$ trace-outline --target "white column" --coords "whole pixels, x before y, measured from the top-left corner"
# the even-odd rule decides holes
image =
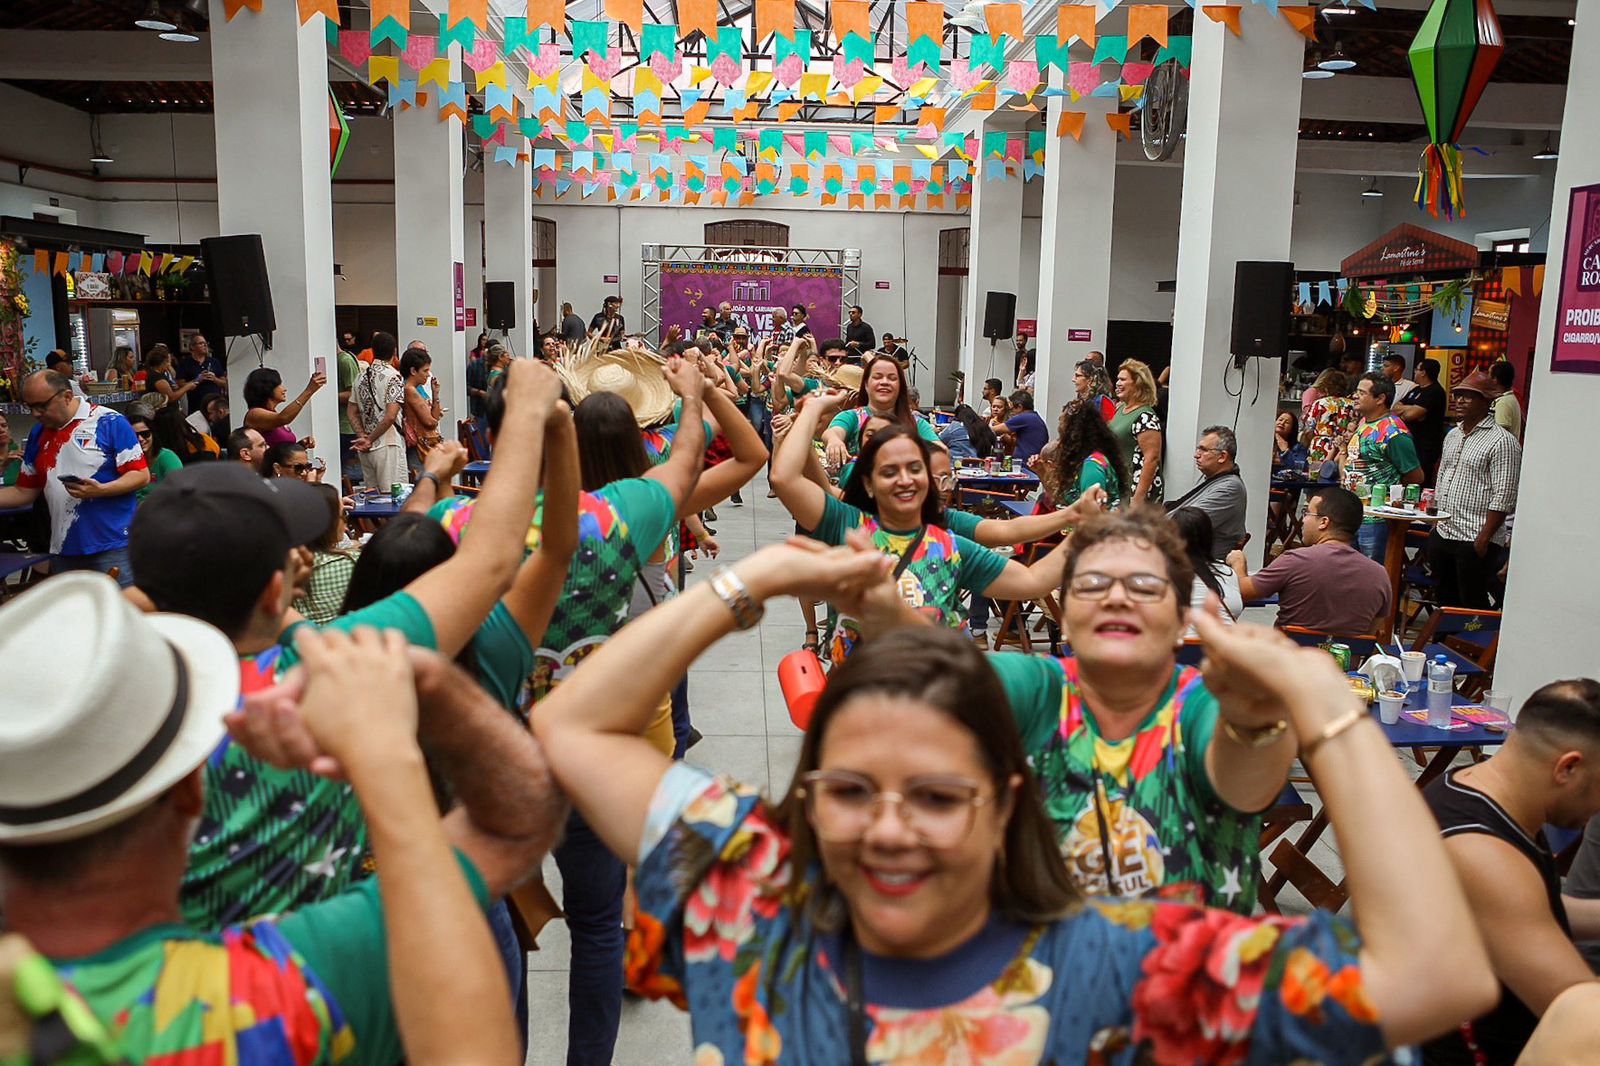
[[[1108,128],[1102,115],[1116,110],[1116,101],[1086,97],[1070,107],[1087,112],[1081,139],[1055,135],[1067,98],[1051,97],[1046,116],[1046,154],[1039,259],[1038,336],[1036,340],[1036,409],[1055,432],[1060,408],[1077,395],[1072,383],[1073,367],[1092,350],[1104,350],[1109,309],[1113,205],[1118,134]],[[1064,88],[1065,78],[1052,66],[1049,85]],[[1069,331],[1088,331],[1085,339],[1069,341]]]
[[[1561,272],[1564,264],[1571,187],[1600,181],[1600,128],[1593,120],[1594,101],[1600,98],[1600,63],[1575,63],[1569,74],[1549,228],[1547,263],[1529,390],[1530,398],[1500,650],[1494,688],[1508,690],[1518,706],[1535,688],[1556,679],[1600,676],[1594,633],[1600,599],[1600,569],[1590,563],[1600,545],[1600,499],[1575,457],[1593,455],[1600,446],[1600,425],[1593,414],[1600,408],[1600,375],[1550,373],[1549,360],[1556,334]],[[1574,55],[1593,55],[1600,46],[1600,0],[1579,0],[1573,43]]]
[[[212,0],[210,13],[220,234],[261,234],[277,326],[264,362],[280,371],[291,398],[308,382],[316,357],[326,358],[329,385],[318,392],[292,426],[298,435],[315,435],[318,455],[337,461],[338,443],[333,260],[326,43],[320,18],[301,26],[294,4],[266,4],[261,12],[226,20],[221,0]],[[243,381],[258,364],[252,344],[229,341],[228,373],[233,424],[243,424]]]
[[[532,356],[536,339],[531,332],[534,319],[532,253],[532,178],[530,166],[525,163],[508,164],[493,162],[492,156],[485,161],[484,178],[485,230],[485,280],[490,282],[509,281],[515,285],[515,328],[509,332],[511,350],[518,356]],[[519,134],[508,137],[507,145],[529,151],[526,139]]]
[[[456,118],[440,122],[432,85],[428,105],[402,111],[394,116],[396,264],[399,341],[402,350],[413,340],[424,342],[433,358],[432,370],[440,386],[445,414],[439,430],[448,439],[455,439],[455,423],[468,415],[465,384],[466,331],[455,328],[456,288],[458,275],[464,290],[468,284],[465,257],[463,190],[463,128]],[[451,80],[460,79],[459,45],[450,48]],[[471,263],[475,280],[477,266]]]
[[[1248,525],[1252,566],[1260,564],[1270,479],[1270,442],[1276,407],[1279,367],[1275,361],[1253,360],[1241,371],[1233,369],[1229,351],[1236,261],[1289,259],[1304,48],[1305,41],[1282,16],[1250,4],[1242,9],[1243,34],[1239,37],[1211,19],[1196,19],[1184,162],[1165,473],[1168,499],[1189,489],[1199,477],[1192,464],[1192,450],[1202,428],[1212,424],[1233,425],[1240,443],[1238,460],[1249,495]]]
[[[973,403],[981,396],[983,380],[998,376],[1009,388],[1013,382],[1014,347],[1007,338],[993,345],[982,335],[987,291],[1018,293],[1020,276],[1023,182],[1020,177],[991,181],[985,179],[981,145],[984,130],[996,124],[992,118],[979,128],[980,153],[974,165],[965,325],[960,364],[966,380],[964,395],[967,403]],[[1014,330],[1014,322],[1008,326],[1008,332]]]

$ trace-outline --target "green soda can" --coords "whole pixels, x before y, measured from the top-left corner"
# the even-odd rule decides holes
[[[1330,648],[1330,653],[1339,665],[1342,672],[1348,673],[1351,668],[1352,655],[1350,645],[1343,643],[1334,643]]]
[[[1422,489],[1420,485],[1414,483],[1406,486],[1405,500],[1408,506],[1413,509],[1418,508],[1421,498]]]
[[[393,499],[398,499],[403,495],[404,489],[404,484],[399,482],[391,483],[390,493]]]

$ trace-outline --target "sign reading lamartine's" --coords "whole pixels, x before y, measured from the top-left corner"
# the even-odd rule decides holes
[[[1475,245],[1454,239],[1406,222],[1345,259],[1341,265],[1341,275],[1348,278],[1359,278],[1469,271],[1478,266],[1478,253]]]
[[[678,325],[686,336],[692,336],[702,321],[702,308],[717,308],[723,302],[731,303],[735,320],[744,324],[754,339],[771,333],[774,309],[789,309],[797,305],[805,307],[812,329],[819,337],[834,334],[842,321],[843,272],[839,267],[739,261],[707,262],[667,262],[660,267],[660,329],[663,340],[669,326]]]
[[[1551,367],[1554,372],[1600,373],[1600,184],[1572,188],[1567,221]]]

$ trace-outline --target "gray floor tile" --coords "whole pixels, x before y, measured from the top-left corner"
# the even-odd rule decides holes
[[[764,705],[765,676],[758,661],[750,670],[695,670],[691,672],[689,691],[691,719],[704,736],[727,735],[765,736],[766,720]]]

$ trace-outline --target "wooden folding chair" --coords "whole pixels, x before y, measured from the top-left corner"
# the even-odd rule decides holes
[[[1298,644],[1305,646],[1319,647],[1332,643],[1343,643],[1350,647],[1352,655],[1352,669],[1376,650],[1380,642],[1376,636],[1368,633],[1358,634],[1339,634],[1292,625],[1280,626],[1282,631]]]
[[[1425,651],[1429,644],[1441,644],[1468,660],[1482,670],[1483,674],[1461,677],[1457,687],[1463,694],[1475,697],[1492,684],[1502,617],[1502,613],[1496,610],[1440,607],[1434,610],[1412,645],[1413,651]]]

